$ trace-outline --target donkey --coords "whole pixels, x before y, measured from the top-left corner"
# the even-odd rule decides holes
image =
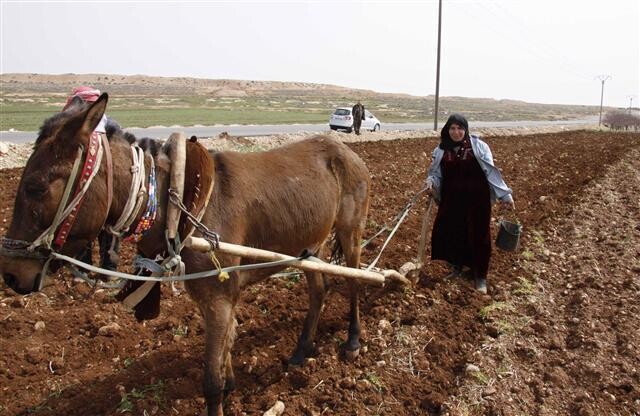
[[[369,174],[364,162],[345,145],[329,137],[319,135],[273,150],[256,153],[207,153],[203,165],[214,182],[202,223],[217,232],[222,241],[275,251],[294,256],[321,251],[333,230],[348,267],[359,267],[360,243],[368,212],[370,183]],[[61,202],[65,182],[70,181],[74,156],[82,149],[84,154],[91,150],[90,136],[107,108],[108,96],[104,93],[94,104],[76,104],[44,122],[19,184],[11,223],[0,253],[0,271],[6,284],[18,293],[25,294],[38,290],[46,284],[47,270],[60,266],[47,260],[48,248],[39,247],[24,249],[51,224]],[[233,272],[227,281],[211,278],[187,281],[185,287],[204,317],[206,342],[203,386],[208,415],[223,415],[223,400],[235,387],[231,356],[236,324],[234,310],[243,288],[279,271],[272,268],[249,271]],[[93,182],[88,189],[64,244],[52,250],[74,257],[105,227],[118,219],[125,206],[132,177],[131,141],[121,132],[114,132],[108,142],[113,161],[113,199],[110,205],[107,198],[109,184],[107,163],[103,157]],[[164,234],[171,163],[164,147],[152,146],[145,151],[144,163],[148,173],[153,159],[156,171],[158,204],[156,221],[138,243],[138,250],[149,259],[166,251]],[[299,366],[312,351],[319,316],[327,291],[327,280],[321,273],[305,272],[309,289],[309,307],[297,345],[290,359],[291,364]],[[349,358],[357,357],[360,347],[359,287],[355,280],[350,280],[350,316],[347,342],[344,347]],[[187,274],[215,268],[210,255],[185,248],[181,253]],[[252,262],[221,254],[219,258],[224,267]],[[145,199],[133,224],[140,219],[146,203]],[[186,143],[191,146],[202,147],[196,143]],[[191,159],[188,152],[187,165]]]

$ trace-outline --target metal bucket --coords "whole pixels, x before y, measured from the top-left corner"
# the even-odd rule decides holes
[[[515,251],[517,248],[522,229],[522,225],[518,223],[511,222],[506,220],[499,220],[499,230],[496,239],[495,246],[505,251]]]

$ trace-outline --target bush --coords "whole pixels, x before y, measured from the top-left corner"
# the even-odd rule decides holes
[[[628,130],[632,128],[636,131],[640,130],[640,115],[637,113],[632,113],[624,111],[612,111],[605,114],[603,118],[603,124],[613,130]]]

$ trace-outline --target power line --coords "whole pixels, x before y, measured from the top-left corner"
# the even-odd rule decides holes
[[[438,25],[438,30],[437,53],[437,63],[436,84],[434,118],[434,131],[437,131],[438,110],[439,94],[439,89],[440,67],[441,45],[441,32],[442,10],[442,0],[439,0]]]
[[[636,96],[634,95],[627,95],[626,99],[627,98],[629,98],[630,101],[628,111],[630,115],[631,112],[633,107],[632,106],[633,98]]]
[[[602,118],[603,99],[604,85],[606,80],[613,78],[609,75],[602,74],[597,76],[593,79],[596,79],[600,80],[602,85],[601,90],[600,115],[599,118],[599,127],[601,126]]]
[[[566,59],[565,54],[540,38],[534,38],[530,34],[535,32],[530,24],[510,12],[501,5],[495,2],[475,2],[468,4],[490,18],[483,24],[479,24],[475,27],[487,30],[512,43],[518,48],[510,49],[510,53],[517,52],[528,54],[536,60],[550,63],[556,67],[561,67],[572,75],[585,80],[592,78],[576,67],[573,63]],[[471,16],[474,20],[482,22],[482,18],[478,20],[478,16],[471,13],[468,7],[463,7],[456,10]],[[487,7],[491,4],[494,8]]]

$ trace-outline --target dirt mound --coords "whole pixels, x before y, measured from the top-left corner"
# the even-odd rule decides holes
[[[413,290],[385,294],[368,287],[362,301],[363,351],[356,362],[344,362],[338,350],[346,335],[347,309],[342,294],[345,285],[336,279],[319,324],[316,355],[300,368],[286,367],[287,355],[293,350],[307,306],[305,284],[295,277],[271,279],[244,292],[238,311],[238,337],[233,354],[238,387],[227,404],[228,415],[261,414],[280,399],[290,415],[538,414],[630,414],[640,412],[640,382],[637,363],[640,313],[637,307],[639,260],[638,208],[640,143],[639,135],[580,131],[563,133],[487,138],[499,167],[515,193],[517,213],[525,229],[519,253],[494,252],[489,278],[489,296],[479,295],[465,278],[445,279],[445,266],[432,262],[422,267],[420,284]],[[0,408],[5,414],[73,415],[102,414],[197,414],[205,406],[201,394],[203,343],[202,320],[185,294],[175,296],[164,286],[161,317],[140,326],[113,298],[113,293],[102,289],[90,296],[86,285],[71,283],[69,273],[61,272],[54,285],[37,294],[21,297],[8,290],[0,291]],[[422,184],[436,137],[360,142],[349,145],[365,160],[372,174],[373,192],[366,235],[371,235],[390,222]],[[379,261],[382,268],[397,268],[414,257],[425,203],[418,204]],[[6,233],[21,169],[0,170],[2,190],[0,234]],[[364,250],[364,261],[373,260],[384,239],[380,237]],[[134,250],[125,245],[123,255],[127,265]]]

